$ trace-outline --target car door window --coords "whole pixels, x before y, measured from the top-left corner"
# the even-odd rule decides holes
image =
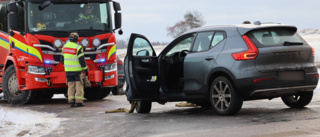
[[[172,54],[173,53],[179,52],[184,50],[188,50],[189,51],[193,41],[194,37],[192,36],[193,37],[189,37],[184,39],[177,44],[166,54],[167,56]]]
[[[214,33],[215,32],[201,32],[203,33],[199,33],[196,38],[196,40],[193,47],[192,51],[198,52],[200,51],[204,51],[209,49],[211,40]]]
[[[136,38],[134,41],[132,55],[135,56],[153,56],[154,54],[151,46],[148,41],[142,38]]]
[[[214,35],[213,40],[212,40],[210,48],[214,47],[215,46],[223,40],[225,39],[225,37],[224,32],[216,32]]]

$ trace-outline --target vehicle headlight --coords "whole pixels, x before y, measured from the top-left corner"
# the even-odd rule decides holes
[[[81,41],[81,45],[85,47],[88,47],[89,45],[89,40],[85,38]]]
[[[95,38],[92,43],[95,47],[99,46],[101,43],[100,39],[96,38]]]
[[[63,43],[60,39],[56,39],[54,42],[54,46],[57,48],[58,48],[62,47]]]
[[[116,71],[117,69],[117,64],[115,63],[111,63],[113,64],[106,64],[105,67],[105,72],[107,72]]]
[[[28,65],[28,73],[33,74],[37,74],[42,75],[46,74],[45,67],[43,66],[36,66]]]

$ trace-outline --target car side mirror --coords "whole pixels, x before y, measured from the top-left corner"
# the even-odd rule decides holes
[[[136,55],[139,56],[149,56],[149,51],[148,51],[145,49],[138,51]]]

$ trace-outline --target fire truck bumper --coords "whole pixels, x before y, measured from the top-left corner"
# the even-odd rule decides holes
[[[19,91],[20,90],[37,90],[51,88],[65,88],[67,87],[66,83],[66,79],[65,72],[51,72],[50,75],[43,75],[29,74],[25,74],[25,85],[20,85]],[[93,87],[99,86],[104,87],[113,87],[117,86],[118,82],[117,77],[118,79],[117,73],[116,71],[105,73],[101,71],[96,70],[94,71],[89,71],[89,73],[88,77]]]

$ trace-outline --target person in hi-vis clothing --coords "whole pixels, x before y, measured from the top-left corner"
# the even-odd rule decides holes
[[[86,64],[82,46],[76,43],[78,42],[79,36],[76,32],[72,32],[69,36],[69,42],[67,42],[64,46],[62,50],[61,62],[63,63],[65,69],[68,88],[68,102],[70,103],[70,107],[80,107],[84,106],[83,101],[84,103],[84,89],[83,82],[80,78],[80,74],[84,71],[86,76],[87,74],[88,76],[88,68]]]

